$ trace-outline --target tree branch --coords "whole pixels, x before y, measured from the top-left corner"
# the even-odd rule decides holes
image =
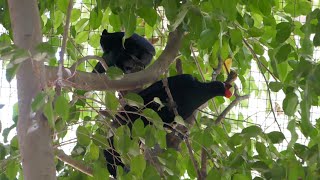
[[[249,95],[240,96],[239,94],[237,85],[235,83],[234,87],[235,89],[235,93],[234,93],[236,98],[231,102],[228,106],[217,118],[215,122],[215,124],[220,124],[221,122],[230,111],[233,107],[234,107],[241,101],[249,98]]]
[[[93,177],[93,169],[92,171],[91,167],[87,166],[81,161],[75,160],[69,156],[65,154],[63,150],[56,149],[56,155],[58,159],[64,162],[77,170],[78,170],[92,177]]]
[[[201,168],[200,173],[201,171],[201,176],[204,180],[206,178],[207,174],[207,162],[206,164],[207,160],[207,152],[205,148],[206,147],[202,147],[201,152]]]
[[[88,90],[127,90],[139,88],[148,83],[155,82],[158,78],[161,75],[167,70],[169,66],[175,59],[177,53],[180,47],[183,35],[183,31],[179,28],[169,34],[168,41],[166,46],[164,50],[157,60],[148,68],[142,71],[137,72],[129,74],[125,74],[122,79],[118,80],[111,80],[105,75],[93,73],[89,73],[77,71],[72,74],[69,69],[65,69],[66,73],[64,73],[64,85],[72,87],[77,89]],[[57,67],[46,67],[48,79],[48,83],[51,84],[57,80]]]

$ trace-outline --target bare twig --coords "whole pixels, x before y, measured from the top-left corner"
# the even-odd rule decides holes
[[[66,22],[64,27],[64,31],[62,40],[62,44],[60,53],[59,68],[57,76],[58,76],[58,83],[61,83],[63,78],[63,71],[62,71],[64,63],[64,56],[66,48],[66,47],[68,36],[70,21],[71,13],[73,6],[73,0],[69,0],[69,3],[66,18]]]
[[[262,66],[267,72],[268,70],[268,73],[276,80],[274,81],[278,81],[278,80],[270,70],[263,64],[261,62],[257,55],[249,44],[246,39],[243,39],[243,41],[246,46],[250,51],[252,55],[253,55],[255,59],[258,64],[260,70],[263,75],[262,71],[262,67],[261,69]]]
[[[262,67],[264,67],[268,70],[261,62],[259,59],[259,58],[247,41],[244,38],[243,41],[247,47],[250,51],[252,55],[253,55],[257,62],[259,69],[260,70],[263,77],[266,83],[267,87],[268,95],[271,108],[271,111],[274,117],[276,123],[280,131],[281,131],[281,129],[280,125],[277,120],[276,115],[274,111],[274,110],[271,97],[271,92],[268,81],[266,77],[262,71]],[[273,74],[272,73],[268,71],[273,77],[276,81],[278,80],[273,76]]]
[[[237,85],[234,85],[235,92],[234,94],[236,98],[231,102],[228,106],[217,118],[215,122],[215,124],[220,124],[221,122],[230,111],[233,107],[234,107],[241,101],[249,98],[249,95],[240,96],[239,94]]]
[[[198,175],[198,179],[201,180],[202,180],[202,178],[200,170],[197,162],[194,157],[193,153],[192,148],[191,146],[188,138],[185,138],[185,141],[189,154],[194,167]]]
[[[164,87],[167,94],[169,98],[169,105],[171,109],[172,107],[173,113],[174,111],[175,116],[179,116],[176,106],[175,102],[174,101],[168,85],[168,81],[167,78],[164,78],[162,81]]]

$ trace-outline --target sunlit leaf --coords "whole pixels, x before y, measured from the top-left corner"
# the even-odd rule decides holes
[[[61,96],[58,96],[56,99],[54,109],[55,107],[55,112],[62,118],[65,120],[68,120],[69,112],[70,107],[68,102],[65,97]]]
[[[88,146],[90,143],[90,132],[83,126],[79,126],[76,131],[76,132],[77,139],[79,143],[80,144],[84,146]]]

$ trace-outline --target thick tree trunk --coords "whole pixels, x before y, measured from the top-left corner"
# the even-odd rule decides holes
[[[52,180],[56,179],[54,157],[50,134],[50,129],[46,120],[43,116],[41,112],[33,113],[31,110],[31,103],[36,94],[44,88],[45,77],[42,76],[44,67],[42,62],[36,62],[29,59],[22,63],[17,73],[18,100],[19,110],[19,117],[17,131],[22,162],[24,179],[27,180]],[[8,0],[11,22],[13,31],[14,43],[20,48],[26,49],[32,53],[36,45],[42,41],[42,37],[40,25],[40,19],[38,7],[36,0]]]

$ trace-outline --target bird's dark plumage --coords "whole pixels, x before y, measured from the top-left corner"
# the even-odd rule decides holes
[[[178,113],[183,119],[187,119],[199,107],[210,99],[216,96],[225,96],[229,98],[231,93],[229,90],[232,85],[218,81],[215,81],[207,83],[200,82],[196,79],[190,75],[186,74],[181,75],[173,76],[168,78],[168,85],[177,109]],[[164,123],[169,123],[173,122],[175,116],[173,110],[168,106],[169,102],[168,96],[164,86],[162,80],[160,80],[140,92],[139,95],[143,98],[146,108],[150,108],[157,112],[162,119]],[[133,123],[136,119],[140,118],[144,121],[145,125],[150,123],[144,117],[139,115],[136,113],[129,113],[132,112],[136,112],[139,110],[135,107],[129,106],[127,104],[124,108],[127,113],[119,113],[115,122],[120,122],[122,125],[127,123],[131,128],[131,123]],[[165,106],[158,111],[160,106],[157,102],[152,102],[157,96]],[[111,159],[111,157],[106,157],[106,159]],[[113,169],[114,174],[117,172]],[[127,119],[131,119],[130,123]],[[126,118],[128,114],[129,118]]]
[[[183,119],[187,119],[195,110],[210,99],[216,96],[225,96],[227,91],[229,93],[229,88],[226,89],[225,84],[219,81],[215,81],[207,83],[200,82],[196,79],[190,75],[186,74],[182,74],[168,78],[168,85],[177,109],[178,113]],[[150,108],[157,112],[164,122],[169,123],[173,122],[175,115],[170,106],[168,106],[169,102],[168,96],[163,85],[162,81],[160,80],[139,93],[139,95],[143,98],[146,108]],[[160,106],[157,102],[152,102],[157,96],[165,106],[158,111]],[[134,120],[141,116],[134,114],[126,113],[130,115],[130,119]],[[125,111],[131,111],[135,109],[135,107],[125,106]],[[123,112],[122,116],[126,117]],[[143,117],[140,118],[144,119]]]
[[[104,30],[101,36],[100,43],[104,53],[103,58],[108,66],[115,66],[123,70],[124,73],[131,73],[143,70],[151,61],[155,54],[155,50],[153,46],[149,41],[135,33],[130,37],[126,39],[123,46],[122,40],[124,36],[124,32],[118,32],[110,33]],[[105,71],[103,67],[99,61],[92,72],[104,73]]]

